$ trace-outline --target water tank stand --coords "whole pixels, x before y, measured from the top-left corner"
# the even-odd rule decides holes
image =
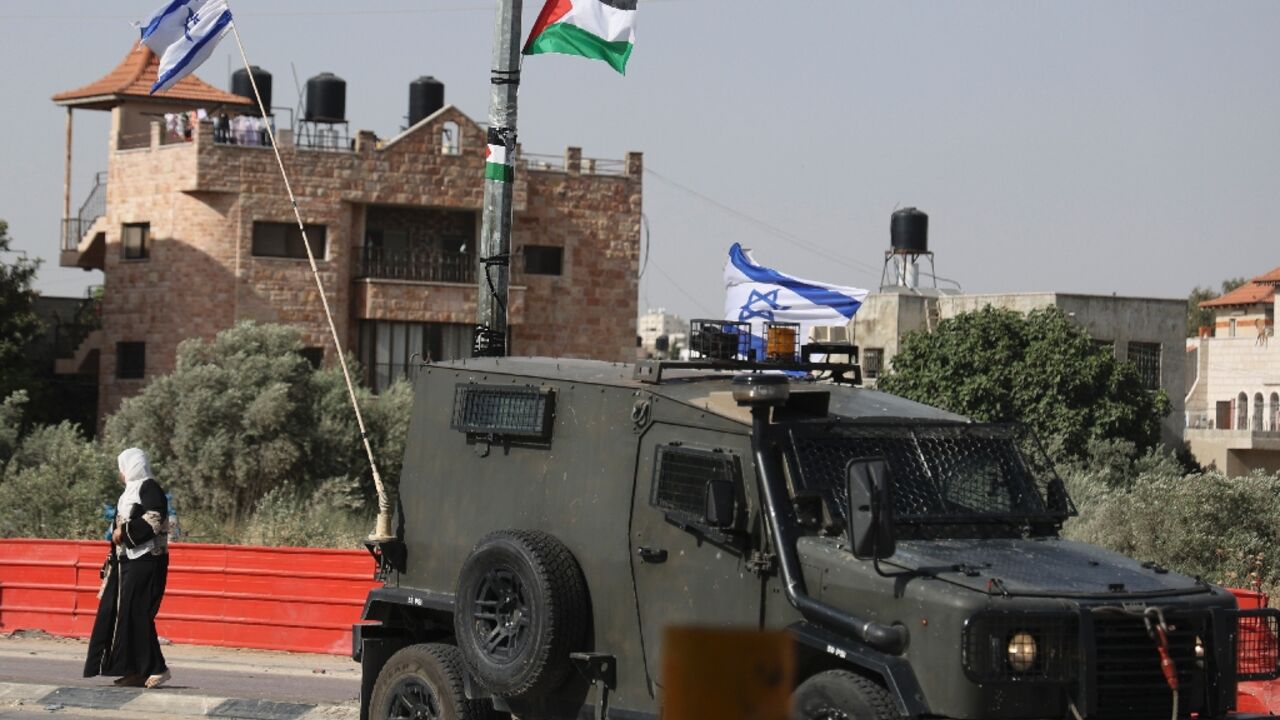
[[[344,121],[329,122],[325,121],[299,120],[295,132],[295,146],[301,148],[332,151],[350,151],[354,149],[351,141],[348,122]]]
[[[910,252],[899,250],[886,250],[880,283],[881,288],[886,287],[885,280],[888,275],[890,263],[896,259],[916,265],[921,257],[926,257],[930,264],[929,276],[933,282],[933,289],[937,288],[936,266],[934,260],[934,253],[930,251],[924,252]],[[899,275],[895,273],[893,287],[904,287]]]

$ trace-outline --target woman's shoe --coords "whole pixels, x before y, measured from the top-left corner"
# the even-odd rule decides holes
[[[128,675],[117,678],[113,682],[114,685],[124,687],[142,687],[147,680],[147,676],[143,675]]]
[[[166,670],[159,674],[148,676],[145,681],[145,687],[149,689],[156,688],[168,681],[171,677],[170,671],[166,669]]]

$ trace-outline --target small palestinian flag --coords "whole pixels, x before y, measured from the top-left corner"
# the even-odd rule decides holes
[[[531,32],[524,49],[524,54],[556,53],[582,56],[605,61],[621,74],[625,74],[626,65],[634,46],[634,31],[637,0],[548,0]]]
[[[486,157],[485,174],[486,179],[510,183],[514,178],[514,169],[511,163],[507,148],[503,145],[490,143],[487,147]]]

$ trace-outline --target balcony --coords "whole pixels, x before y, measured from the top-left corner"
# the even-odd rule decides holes
[[[452,283],[474,284],[476,280],[476,260],[473,255],[460,253],[446,253],[422,251],[390,251],[366,246],[362,250],[356,270],[356,279],[407,281],[414,282]]]
[[[62,219],[61,228],[59,264],[64,267],[79,267],[85,269],[102,269],[105,255],[105,229],[102,225],[106,211],[107,187],[107,172],[98,172],[95,177],[95,182],[87,198],[80,208],[76,216]]]

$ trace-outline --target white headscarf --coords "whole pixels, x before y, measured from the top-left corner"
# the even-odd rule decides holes
[[[131,514],[134,505],[140,504],[140,490],[145,480],[154,478],[145,452],[138,448],[129,448],[118,455],[118,466],[125,479],[125,488],[117,502],[117,523],[127,520]],[[149,541],[135,548],[125,548],[130,560],[143,556],[152,549],[155,541]]]

